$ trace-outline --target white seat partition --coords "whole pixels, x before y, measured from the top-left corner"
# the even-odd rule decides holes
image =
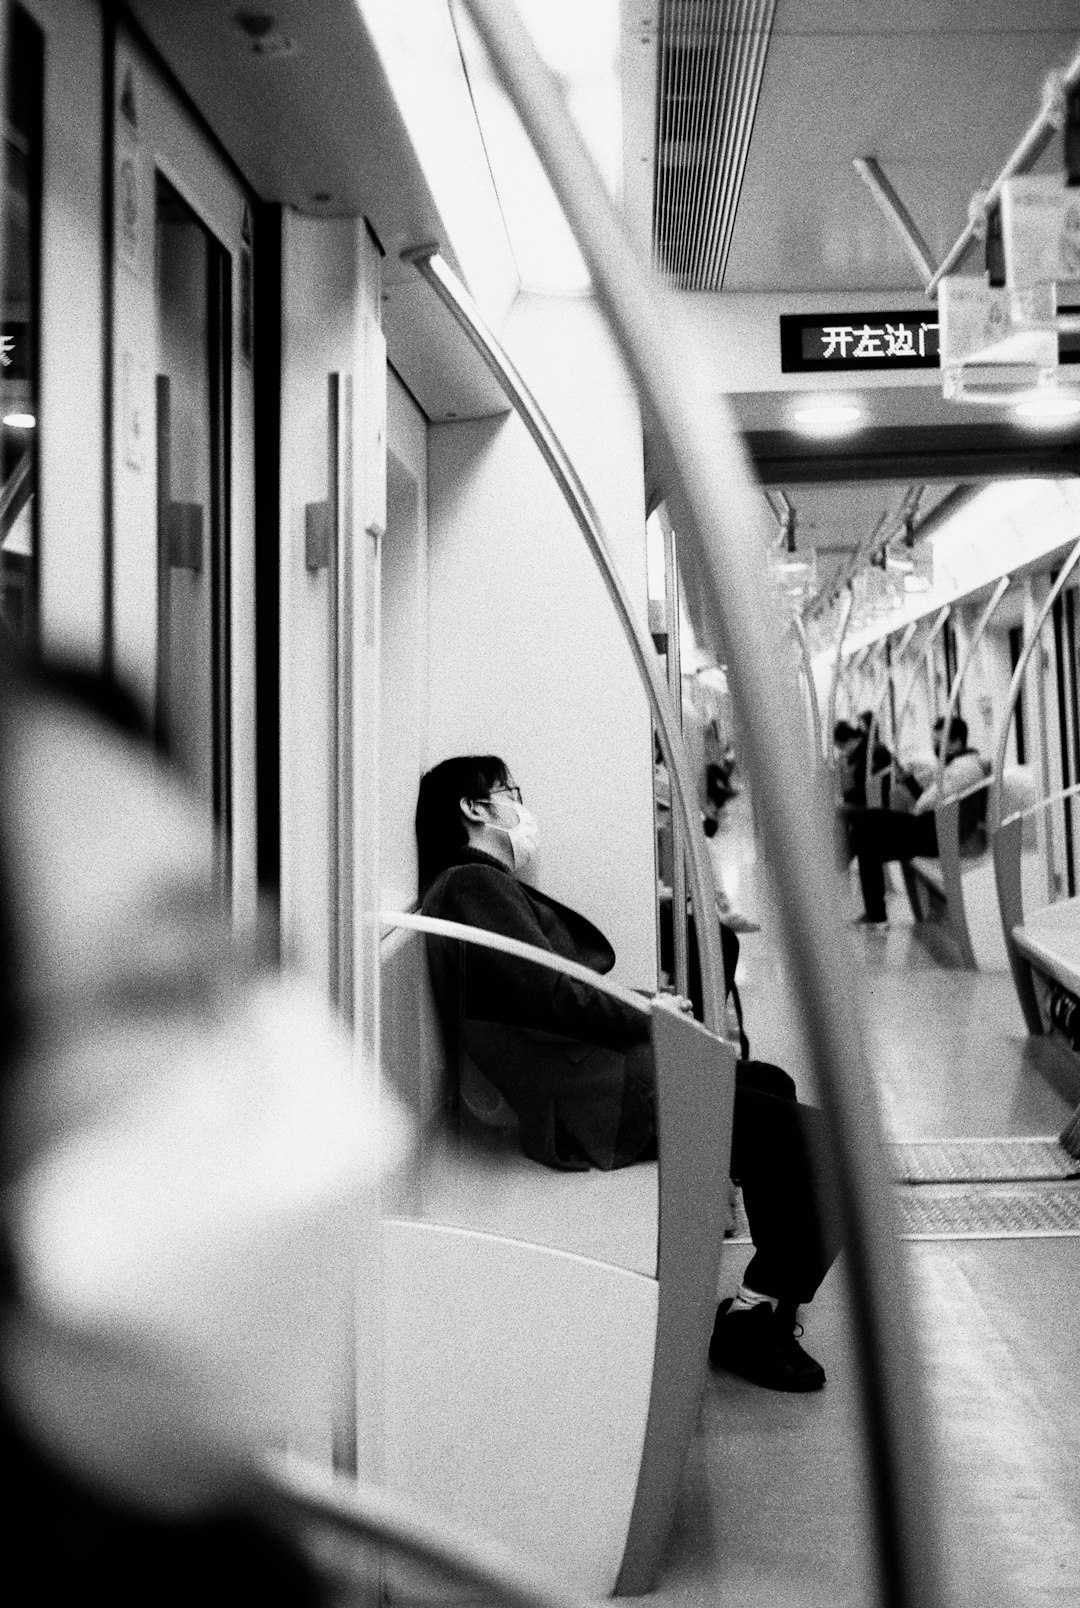
[[[980,968],[973,940],[964,883],[973,866],[988,863],[984,837],[977,841],[976,851],[961,845],[959,823],[961,803],[969,797],[989,791],[990,782],[988,777],[984,782],[939,804],[934,811],[938,851],[937,858],[920,857],[901,863],[905,884],[916,922],[936,920],[950,939],[964,967],[973,970]]]
[[[703,1387],[727,1209],[734,1052],[691,1020],[584,974],[649,1014],[656,1066],[659,1161],[606,1172],[557,1172],[521,1155],[514,1130],[501,1121],[484,1128],[467,1109],[459,1132],[459,1068],[449,1068],[428,975],[423,926],[580,973],[571,963],[478,930],[404,915],[382,945],[382,1017],[396,1026],[383,1042],[383,1072],[422,1120],[421,1157],[416,1175],[387,1206],[383,1225],[385,1474],[390,1487],[537,1560],[578,1591],[597,1596],[648,1590],[667,1534]]]
[[[1023,687],[1026,667],[1052,608],[1080,561],[1080,540],[1067,555],[1032,626],[1013,675],[1003,727],[999,739],[989,809],[989,815],[1000,916],[1012,974],[1026,1025],[1033,1036],[1054,1031],[1049,1012],[1050,990],[1058,985],[1080,996],[1080,900],[1070,898],[1033,911],[1026,909],[1023,869],[1025,826],[1039,813],[1080,796],[1080,783],[1069,785],[1040,800],[1011,794],[1004,762],[1008,734]]]

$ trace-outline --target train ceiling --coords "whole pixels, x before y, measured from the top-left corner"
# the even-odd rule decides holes
[[[874,157],[909,211],[935,264],[945,256],[967,220],[970,196],[991,183],[1040,107],[1047,73],[1071,60],[1080,41],[1077,0],[659,0],[628,9],[641,20],[650,11],[653,31],[624,32],[629,50],[649,48],[655,54],[655,116],[644,111],[637,81],[624,99],[628,177],[651,139],[654,161],[649,242],[657,268],[699,308],[703,298],[767,306],[775,327],[781,311],[832,310],[838,315],[886,296],[899,308],[930,308],[918,268],[854,167],[855,158]],[[944,401],[937,373],[900,377],[909,383],[859,383],[865,376],[828,376],[827,395],[839,389],[862,410],[865,428],[846,436],[805,438],[792,427],[793,406],[815,381],[774,378],[725,388],[776,508],[792,508],[797,551],[816,550],[816,588],[826,596],[882,536],[903,537],[903,511],[918,493],[917,526],[958,488],[1005,473],[1076,473],[1080,463],[1080,432],[1034,436],[1016,426],[1005,410]],[[1037,166],[1048,171],[1060,162],[1060,141],[1054,141]],[[963,263],[968,272],[982,269],[977,247]],[[770,337],[763,317],[755,327],[757,345]],[[718,362],[739,365],[719,340]],[[742,329],[736,321],[728,334],[734,345]]]
[[[820,578],[841,573],[870,530],[889,525],[913,488],[924,484],[923,511],[958,485],[1006,474],[1076,472],[1080,434],[1034,437],[997,410],[943,401],[938,374],[826,376],[827,386],[858,398],[866,428],[834,440],[800,436],[790,419],[808,381],[779,372],[779,313],[895,306],[930,310],[914,263],[852,166],[856,158],[876,157],[939,262],[964,226],[971,194],[993,178],[1038,109],[1046,73],[1072,58],[1080,39],[1076,0],[595,0],[621,10],[624,201],[630,226],[689,304],[715,314],[716,367],[764,482],[796,507],[796,542],[820,549]],[[447,0],[270,0],[256,11],[227,0],[130,0],[134,14],[259,193],[315,214],[365,213],[386,249],[384,315],[400,368],[432,419],[497,411],[502,402],[483,366],[396,257],[399,245],[430,237],[458,241],[461,266],[497,325],[499,285],[510,273],[507,240],[491,229],[471,249],[449,212],[453,196],[429,190],[433,151],[420,148],[401,96],[374,58],[366,29],[377,15],[396,22],[403,46],[431,73],[444,61],[460,75],[451,89],[459,107],[470,104]],[[457,159],[458,203],[492,182],[473,129],[474,154]],[[268,19],[287,49],[275,54],[251,30]],[[404,154],[411,138],[422,160]]]

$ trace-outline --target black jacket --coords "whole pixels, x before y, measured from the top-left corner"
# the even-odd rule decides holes
[[[452,1058],[466,1052],[518,1115],[522,1151],[546,1165],[563,1168],[621,1166],[645,1153],[655,1136],[649,1017],[586,984],[518,958],[428,935],[427,946],[432,982]],[[585,917],[519,881],[499,861],[478,851],[464,848],[457,863],[438,875],[422,902],[422,913],[503,934],[605,973],[614,966],[615,954],[606,937]]]

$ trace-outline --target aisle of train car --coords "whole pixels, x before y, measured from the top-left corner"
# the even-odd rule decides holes
[[[1061,1297],[1080,1281],[1080,1237],[911,1242],[910,1266],[944,1473],[940,1504],[956,1603],[964,1608],[1027,1608],[1076,1601],[1080,1595],[1080,1311]],[[806,1316],[806,1343],[827,1368],[828,1386],[819,1398],[798,1398],[764,1392],[730,1375],[712,1374],[657,1595],[660,1608],[690,1608],[699,1603],[857,1608],[873,1600],[866,1539],[855,1366],[849,1343],[842,1257]],[[852,974],[877,1033],[872,1058],[886,1131],[895,1139],[1057,1134],[1077,1100],[1076,1073],[1064,1051],[1026,1036],[1008,973],[972,973],[940,965],[913,926],[902,890],[891,894],[888,937],[851,932]],[[753,1054],[788,1066],[809,1093],[797,1018],[782,964],[775,910],[755,856],[749,806],[744,796],[733,804],[721,838],[729,892],[762,922],[762,932],[744,935],[740,982]],[[729,1252],[724,1283],[733,1286],[751,1250],[736,1244]],[[853,880],[849,908],[859,908]]]

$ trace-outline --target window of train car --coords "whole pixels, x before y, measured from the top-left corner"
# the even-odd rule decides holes
[[[9,19],[7,105],[4,154],[3,314],[0,342],[0,616],[16,637],[31,642],[37,633],[38,521],[37,479],[38,347],[43,79],[43,39],[40,31],[23,10],[14,7]]]

